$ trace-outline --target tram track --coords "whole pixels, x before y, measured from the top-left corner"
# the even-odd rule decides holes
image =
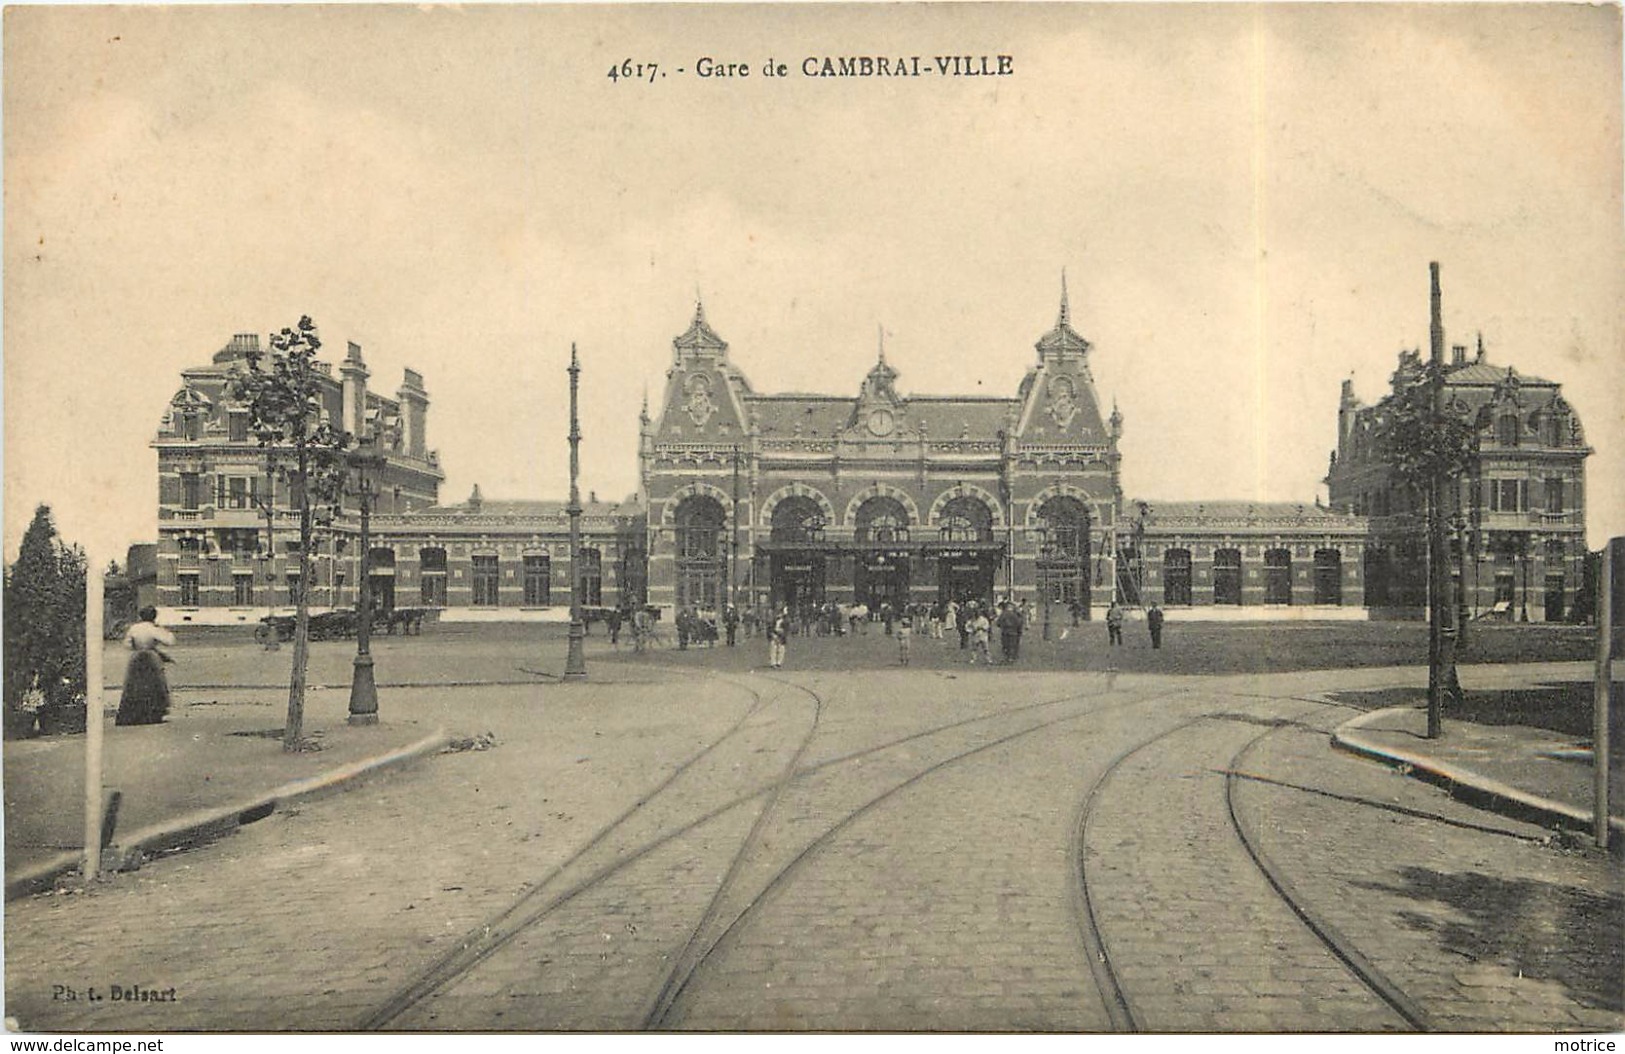
[[[1225,777],[1224,804],[1230,828],[1252,866],[1277,901],[1285,906],[1321,947],[1370,993],[1416,1032],[1434,1030],[1428,1012],[1382,972],[1312,906],[1261,847],[1258,835],[1245,824],[1236,803],[1236,786],[1249,777],[1243,770],[1244,762],[1271,736],[1289,728],[1329,735],[1329,730],[1304,723],[1304,718],[1338,704],[1306,699],[1317,708],[1290,718],[1258,718],[1251,715],[1217,712],[1198,715],[1120,752],[1093,783],[1080,808],[1073,848],[1079,907],[1079,925],[1097,987],[1115,1032],[1144,1032],[1146,1024],[1112,954],[1111,943],[1096,910],[1096,895],[1091,891],[1088,840],[1091,821],[1109,785],[1128,761],[1201,723],[1215,721],[1251,721],[1269,726],[1245,742],[1219,772]]]
[[[575,883],[555,890],[557,878],[608,839],[651,802],[671,788],[682,774],[723,746],[762,706],[762,695],[750,688],[754,704],[728,731],[692,757],[596,834],[579,850],[515,902],[472,931],[367,1017],[360,1027],[368,1030],[385,1029],[420,1004],[468,975],[513,940],[557,910],[602,885],[641,860],[720,817],[770,792],[777,802],[791,782],[941,734],[1020,715],[1038,709],[1100,697],[1094,692],[1074,693],[957,720],[797,768],[813,740],[816,722],[795,750],[794,762],[776,781],[746,789],[688,821],[612,858]],[[731,861],[727,872],[643,1019],[648,1027],[661,1027],[696,972],[711,957],[721,937],[697,951],[705,929],[715,923],[717,906],[752,848],[770,809],[764,809]],[[1004,742],[1057,723],[1146,701],[1134,699],[1027,726],[997,742]],[[807,693],[822,702],[816,692],[789,680],[762,677]],[[950,761],[998,743],[989,743],[957,756]],[[737,916],[724,929],[724,935],[738,924]],[[1106,694],[1116,691],[1107,677]],[[841,827],[854,818],[848,814]]]

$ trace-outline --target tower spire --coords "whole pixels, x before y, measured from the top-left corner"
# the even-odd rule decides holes
[[[879,336],[878,347],[878,360],[881,365],[885,365],[884,330],[883,324],[877,324]]]
[[[1061,273],[1061,297],[1058,324],[1058,328],[1068,326],[1070,321],[1069,301],[1065,267],[1063,266]]]
[[[698,287],[696,287],[696,302],[695,323],[701,325],[705,324],[705,316],[703,304],[703,297]]]

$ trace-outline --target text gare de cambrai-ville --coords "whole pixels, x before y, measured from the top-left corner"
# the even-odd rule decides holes
[[[950,77],[1005,76],[1013,74],[1013,55],[945,55],[941,56],[808,56],[800,61],[800,74],[806,77],[907,77],[940,76]],[[694,66],[696,74],[703,78],[748,78],[753,72],[749,63],[723,61],[707,56],[699,59]],[[761,75],[769,77],[789,77],[793,66],[770,58],[760,69]]]

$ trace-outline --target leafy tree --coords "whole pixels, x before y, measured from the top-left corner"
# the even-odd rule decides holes
[[[85,588],[86,558],[82,551],[59,541],[49,507],[41,504],[22,540],[17,561],[6,569],[4,584],[4,687],[5,731],[7,736],[32,735],[36,719],[42,732],[83,730],[85,718]]]
[[[1431,363],[1413,363],[1394,374],[1392,394],[1382,402],[1379,419],[1379,441],[1383,443],[1389,463],[1402,484],[1416,493],[1426,494],[1430,481],[1436,477],[1446,481],[1455,481],[1470,463],[1478,442],[1478,427],[1472,418],[1456,413],[1435,414],[1433,407],[1434,384],[1440,380],[1438,369]]]
[[[250,427],[278,476],[287,482],[290,502],[298,519],[300,546],[297,554],[301,587],[312,581],[311,556],[316,509],[337,503],[342,488],[349,435],[332,424],[323,408],[324,374],[318,370],[316,356],[322,344],[316,326],[308,316],[302,316],[295,328],[285,328],[270,337],[270,352],[249,351],[243,368],[235,369],[228,385],[228,396],[248,409]],[[301,588],[296,597],[296,622],[284,749],[293,752],[304,748],[302,725],[308,661],[309,589]]]

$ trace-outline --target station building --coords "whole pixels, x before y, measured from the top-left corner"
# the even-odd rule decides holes
[[[1591,451],[1578,416],[1562,395],[1560,384],[1488,361],[1481,336],[1474,356],[1463,344],[1452,347],[1444,375],[1446,411],[1475,424],[1477,436],[1468,464],[1449,497],[1452,572],[1462,613],[1470,617],[1493,615],[1525,621],[1562,621],[1569,617],[1582,582],[1587,551],[1584,532],[1586,490],[1584,464]],[[1427,595],[1425,498],[1402,486],[1382,441],[1384,417],[1399,387],[1412,382],[1423,372],[1422,353],[1419,349],[1400,352],[1390,391],[1374,405],[1362,405],[1349,381],[1344,382],[1339,405],[1337,442],[1326,479],[1332,507],[1364,517],[1371,523],[1365,570],[1368,606],[1380,616],[1416,616],[1425,608]]]
[[[1364,617],[1363,556],[1367,527],[1364,518],[1313,505],[1126,501],[1121,483],[1121,412],[1105,413],[1089,366],[1093,345],[1073,327],[1064,287],[1056,323],[1034,343],[1035,357],[1014,394],[1007,397],[902,395],[883,349],[853,395],[769,394],[755,392],[700,306],[687,330],[676,338],[658,419],[642,418],[640,458],[649,516],[649,599],[661,606],[713,608],[730,597],[759,605],[914,603],[1013,596],[1046,609],[1102,609],[1115,596],[1132,605],[1154,601],[1214,617],[1295,607],[1315,617]]]
[[[1330,503],[1125,500],[1119,447],[1124,415],[1106,410],[1090,369],[1094,346],[1074,328],[1063,284],[1056,322],[1035,341],[1029,369],[1010,396],[904,395],[881,343],[873,365],[847,394],[757,393],[701,306],[674,341],[661,402],[639,414],[639,492],[617,502],[583,501],[581,549],[571,554],[564,501],[484,499],[477,486],[465,502],[442,504],[440,457],[425,444],[429,399],[420,374],[408,368],[394,398],[370,390],[361,348],[351,343],[336,373],[323,364],[325,413],[353,434],[370,436],[383,459],[371,527],[371,587],[383,605],[442,609],[445,619],[567,619],[572,571],[579,567],[587,606],[651,604],[663,609],[864,603],[872,607],[1009,596],[1088,617],[1117,598],[1131,607],[1156,602],[1185,618],[1316,618],[1415,617],[1425,604],[1425,540],[1419,503],[1399,486],[1378,439],[1386,400],[1367,408],[1344,383],[1328,483]],[[1456,347],[1447,376],[1450,406],[1479,425],[1480,440],[1457,496],[1455,571],[1464,610],[1557,621],[1572,611],[1584,562],[1584,432],[1556,383],[1488,363],[1481,345],[1474,360]],[[293,603],[299,591],[297,522],[286,490],[226,394],[229,377],[259,338],[237,335],[207,365],[186,370],[155,437],[159,474],[156,592],[165,622],[247,622]],[[319,524],[309,598],[315,609],[354,606],[362,563],[359,518],[349,501]],[[1396,383],[1422,367],[1415,351],[1402,353]]]
[[[427,446],[428,395],[419,372],[407,368],[394,399],[372,390],[361,347],[351,342],[335,376],[330,364],[320,362],[323,415],[354,435],[370,436],[383,463],[371,472],[375,493],[370,528],[370,583],[376,602],[384,606],[443,608],[448,618],[568,618],[571,561],[564,501],[484,501],[477,486],[465,502],[442,505],[438,496],[444,476],[437,452]],[[239,334],[214,355],[210,364],[185,370],[152,443],[158,454],[158,531],[155,580],[157,603],[165,623],[247,623],[294,604],[300,591],[298,516],[290,501],[289,487],[249,431],[248,410],[230,402],[229,377],[260,344],[256,334]],[[601,503],[594,494],[583,505],[582,576],[590,603],[616,605],[642,594],[643,515],[638,499]],[[308,600],[315,611],[356,605],[362,564],[360,519],[353,498],[337,509],[323,510],[314,538]]]

